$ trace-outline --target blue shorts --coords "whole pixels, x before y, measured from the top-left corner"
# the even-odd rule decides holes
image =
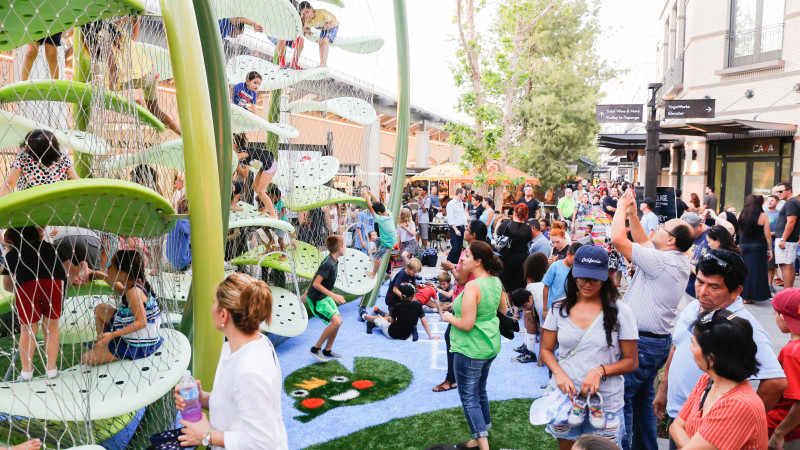
[[[291,48],[295,48],[295,43],[294,39],[289,41],[285,41],[287,47]],[[272,44],[277,45],[279,41],[279,39],[272,37],[268,37],[268,39]]]
[[[381,244],[381,241],[379,237],[375,242],[376,246],[376,252],[372,257],[376,260],[380,261],[387,252],[391,252],[392,248],[386,247]]]
[[[151,355],[162,346],[163,339],[159,338],[158,342],[152,345],[142,346],[143,347],[129,345],[122,337],[118,337],[111,340],[108,345],[109,352],[117,358],[121,360],[125,359],[132,360],[142,359]],[[107,324],[104,329],[105,332],[111,332],[112,328],[110,324]]]
[[[613,412],[605,412],[606,420],[606,428],[602,429],[596,429],[590,425],[588,410],[583,423],[580,427],[572,427],[565,423],[562,425],[551,424],[546,426],[546,431],[551,435],[557,439],[563,439],[575,441],[583,434],[593,434],[607,439],[619,446],[622,444],[622,439],[625,434],[625,422],[623,408]]]
[[[335,40],[338,32],[339,27],[338,25],[328,30],[322,29],[320,35],[320,39],[321,41],[323,38],[327,38],[332,44]]]

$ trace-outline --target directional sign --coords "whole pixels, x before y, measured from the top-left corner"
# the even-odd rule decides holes
[[[613,104],[611,105],[596,105],[596,123],[639,123],[643,121],[643,104]]]
[[[700,100],[667,100],[664,102],[665,108],[665,119],[671,119],[700,118],[714,118],[716,110],[715,103],[715,99],[702,99]]]

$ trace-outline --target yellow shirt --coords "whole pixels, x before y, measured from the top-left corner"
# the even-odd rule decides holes
[[[323,29],[326,24],[330,23],[332,28],[338,25],[338,21],[334,15],[328,11],[323,9],[316,9],[314,17],[305,20],[304,26],[308,27],[315,28]]]
[[[118,45],[112,44],[112,37],[105,31],[100,33],[101,42],[108,42],[113,59],[116,67],[116,82],[115,86],[110,86],[111,89],[118,90],[126,83],[144,78],[153,70],[153,62],[145,55],[140,46],[136,45],[135,41],[131,40],[129,35],[123,26],[115,25],[119,34],[117,41]]]

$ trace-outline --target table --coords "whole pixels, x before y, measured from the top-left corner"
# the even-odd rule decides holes
[[[444,222],[440,223],[432,222],[429,225],[429,241],[432,247],[435,246],[440,251],[445,251],[448,245],[447,234],[449,230],[449,225]]]

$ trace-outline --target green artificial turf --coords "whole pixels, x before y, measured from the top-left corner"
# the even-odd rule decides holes
[[[360,430],[352,434],[310,447],[306,450],[370,449],[375,450],[420,450],[436,444],[453,444],[470,440],[471,436],[461,408],[451,408],[393,420],[387,423]],[[558,448],[556,440],[546,433],[543,426],[532,426],[529,421],[529,410],[533,399],[514,399],[510,400],[490,402],[492,417],[492,427],[489,438],[491,449],[541,450]]]

